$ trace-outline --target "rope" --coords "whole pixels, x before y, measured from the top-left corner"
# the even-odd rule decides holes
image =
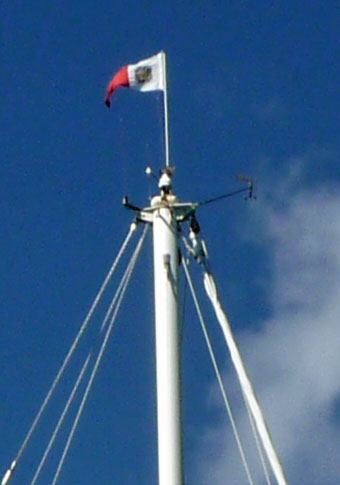
[[[208,349],[210,356],[216,375],[218,382],[223,398],[226,409],[229,417],[240,454],[241,458],[248,480],[249,484],[254,485],[254,481],[253,481],[240,438],[232,412],[231,408],[217,363],[212,346],[208,333],[193,285],[191,277],[189,273],[185,258],[183,258],[183,265],[185,273],[197,312]]]
[[[64,360],[62,365],[55,378],[27,434],[17,454],[10,467],[6,472],[2,480],[1,485],[5,485],[8,483],[15,468],[33,434],[38,423],[59,381],[63,374],[67,365],[73,354],[81,337],[85,330],[91,317],[101,298],[103,293],[115,270],[117,265],[127,246],[137,226],[135,223],[132,223],[128,233],[113,263],[88,312]]]
[[[216,286],[212,274],[204,271],[204,284],[207,294],[210,299],[223,332],[231,357],[232,361],[240,383],[256,425],[256,427],[260,437],[269,462],[272,468],[275,477],[279,485],[287,485],[287,481],[285,477],[283,469],[275,449],[261,409],[256,397],[253,387],[247,374],[239,351],[226,315],[223,310],[219,299]]]
[[[129,264],[123,276],[120,295],[113,315],[107,330],[92,371],[86,388],[68,438],[55,474],[53,480],[52,485],[56,484],[60,474],[62,467],[67,455],[68,451],[81,416],[94,380],[103,356],[109,338],[121,304],[123,298],[126,290],[134,267],[144,241],[148,226],[146,226],[139,241]]]

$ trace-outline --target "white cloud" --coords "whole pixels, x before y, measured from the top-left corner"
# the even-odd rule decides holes
[[[241,333],[237,338],[275,443],[284,466],[289,484],[324,484],[335,485],[340,483],[340,420],[336,413],[336,405],[340,395],[340,195],[334,189],[324,186],[312,191],[304,190],[291,196],[285,207],[278,207],[276,201],[262,203],[260,224],[263,241],[270,240],[273,260],[273,274],[268,296],[272,309],[272,317],[264,323],[261,331]],[[199,453],[196,484],[203,485],[247,484],[230,427],[226,422],[217,429],[207,429],[202,439]],[[249,452],[257,484],[266,484],[255,454],[253,446]],[[246,412],[237,407],[236,415],[243,436],[249,436]],[[231,376],[228,372],[226,382],[230,382]],[[220,401],[214,388],[214,396]]]

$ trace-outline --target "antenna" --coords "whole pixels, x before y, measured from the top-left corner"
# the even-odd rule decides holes
[[[236,177],[239,181],[247,183],[248,185],[249,192],[248,199],[256,199],[256,196],[254,196],[254,183],[253,179],[247,176],[240,174],[236,174]]]

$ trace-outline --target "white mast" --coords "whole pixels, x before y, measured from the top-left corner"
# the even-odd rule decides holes
[[[155,340],[156,362],[157,408],[158,442],[158,467],[159,485],[183,485],[182,440],[180,370],[180,352],[178,288],[178,273],[179,259],[177,226],[195,211],[196,205],[191,203],[180,203],[171,190],[171,182],[172,168],[167,166],[163,171],[159,181],[160,195],[153,197],[150,207],[144,208],[139,215],[142,220],[153,225],[154,290],[155,298]]]
[[[157,411],[158,445],[158,469],[159,485],[183,485],[181,416],[180,389],[180,355],[179,332],[178,283],[178,252],[176,210],[168,206],[176,201],[176,197],[171,194],[171,179],[172,171],[170,167],[169,146],[168,100],[166,68],[166,53],[162,51],[164,96],[165,161],[166,168],[162,172],[159,182],[161,196],[154,197],[151,204],[155,209],[152,214],[153,232],[154,288],[155,310],[155,339],[156,361]]]
[[[180,382],[179,312],[178,307],[178,254],[176,222],[169,207],[163,206],[154,211],[153,216],[154,285],[155,297],[155,334],[156,356],[157,406],[158,440],[158,463],[159,485],[183,485],[181,438]]]

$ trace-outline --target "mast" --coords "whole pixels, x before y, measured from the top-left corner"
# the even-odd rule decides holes
[[[176,223],[173,218],[170,208],[162,207],[154,211],[153,220],[153,243],[155,310],[155,339],[156,361],[157,405],[159,485],[182,485],[181,415],[180,402],[180,360],[178,294],[178,255]]]
[[[153,198],[152,204],[155,208],[153,215],[153,250],[154,272],[155,329],[156,371],[157,395],[158,458],[158,467],[159,485],[183,485],[182,456],[180,386],[180,355],[179,332],[178,285],[178,261],[177,222],[174,213],[166,203],[169,198],[176,199],[173,195],[163,193],[165,188],[161,188],[162,195]],[[164,172],[160,181],[167,178],[167,172]]]
[[[182,435],[180,373],[180,323],[179,319],[178,276],[179,257],[178,242],[178,225],[189,217],[197,206],[192,203],[181,203],[172,192],[171,185],[172,167],[165,166],[159,180],[160,195],[153,197],[150,207],[145,208],[139,213],[142,221],[153,224],[154,295],[155,313],[155,342],[156,364],[157,408],[158,450],[158,469],[159,485],[183,485]]]
[[[180,368],[179,309],[178,302],[178,271],[179,259],[176,211],[169,206],[178,200],[172,193],[172,184],[171,179],[173,170],[170,166],[169,145],[168,100],[166,68],[166,54],[162,51],[162,67],[164,91],[163,95],[164,105],[165,161],[166,168],[162,171],[159,181],[160,195],[153,198],[150,205],[155,208],[152,215],[153,233],[154,289],[155,321],[156,384],[157,404],[158,457],[158,485],[183,485],[182,450]]]

